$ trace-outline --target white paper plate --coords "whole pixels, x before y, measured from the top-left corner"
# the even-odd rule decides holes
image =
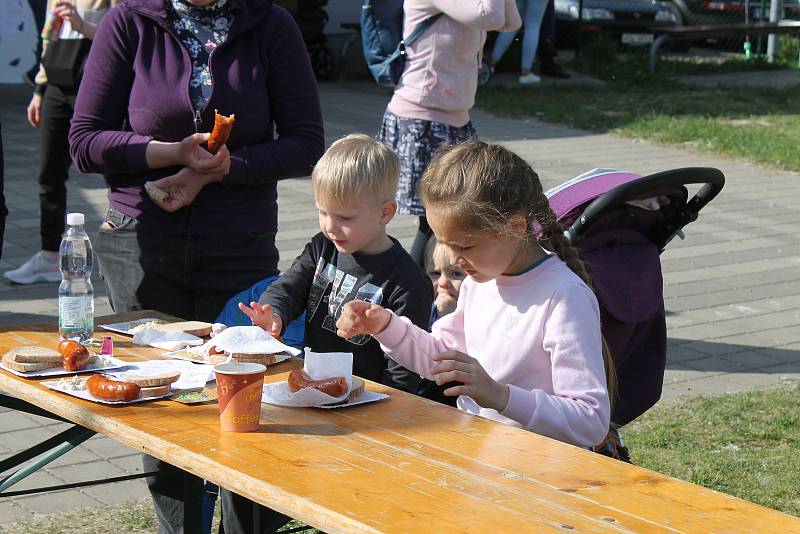
[[[1,368],[18,376],[28,378],[69,375],[90,372],[102,371],[122,368],[128,365],[128,363],[112,357],[113,364],[102,366],[95,364],[86,365],[86,367],[77,371],[67,371],[61,366],[51,368],[37,371],[33,371],[25,373],[8,368],[1,364],[0,367]]]
[[[41,383],[50,389],[86,400],[98,403],[118,405],[123,404],[130,404],[165,398],[171,396],[174,392],[171,391],[164,395],[158,397],[138,398],[131,401],[109,401],[95,398],[86,390],[82,390],[76,391],[59,387],[58,381],[46,381]]]
[[[160,324],[166,324],[165,320],[149,317],[117,323],[114,323],[102,325],[98,325],[99,328],[127,335],[134,335],[131,331],[135,327],[145,323],[154,321]]]
[[[316,408],[329,409],[343,408],[357,405],[379,401],[388,398],[390,395],[365,390],[365,392],[349,402],[341,404],[324,405],[316,406]]]
[[[389,397],[389,395],[377,393],[366,390],[360,395],[348,402],[336,402],[334,398],[322,392],[312,388],[303,389],[295,393],[290,393],[287,381],[276,382],[264,384],[262,392],[262,403],[270,404],[287,407],[310,407],[332,409],[378,401]]]

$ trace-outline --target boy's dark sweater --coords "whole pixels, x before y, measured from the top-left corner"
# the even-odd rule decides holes
[[[392,238],[393,246],[387,251],[377,254],[341,254],[322,233],[317,233],[289,268],[262,295],[258,303],[271,305],[286,326],[306,309],[304,344],[317,352],[350,352],[354,354],[353,371],[356,375],[416,394],[420,383],[420,376],[396,363],[383,353],[378,342],[370,336],[362,335],[346,340],[337,336],[335,324],[344,303],[356,299],[369,301],[391,310],[400,316],[404,316],[423,329],[427,329],[433,297],[432,286],[428,277],[396,240]]]

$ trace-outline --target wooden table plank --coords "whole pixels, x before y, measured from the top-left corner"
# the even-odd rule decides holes
[[[633,466],[528,432],[489,421],[370,382],[369,389],[391,394],[387,401],[337,410],[295,409],[263,405],[261,429],[252,433],[220,433],[217,405],[186,405],[164,400],[122,407],[96,404],[48,390],[34,381],[1,372],[0,389],[194,473],[327,532],[407,532],[423,529],[438,532],[479,531],[692,532],[749,532],[755,524],[774,532],[800,532],[799,519],[751,503]],[[54,326],[0,328],[0,352],[20,344],[39,344],[54,347],[57,340]],[[129,337],[114,334],[116,356],[132,360],[160,357],[161,351],[133,346]],[[270,367],[268,381],[283,380],[294,361]],[[134,318],[116,316],[105,319],[110,322]],[[138,312],[137,316],[154,315],[150,312]]]

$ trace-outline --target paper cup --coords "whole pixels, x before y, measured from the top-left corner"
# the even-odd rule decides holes
[[[224,363],[214,367],[216,379],[221,429],[225,431],[240,432],[247,432],[257,430],[259,426],[262,390],[266,368],[264,365],[252,363]]]

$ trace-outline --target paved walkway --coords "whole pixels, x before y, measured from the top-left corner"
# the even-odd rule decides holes
[[[496,118],[478,109],[473,118],[483,137],[504,143],[531,161],[547,188],[594,167],[615,167],[645,174],[685,166],[711,166],[721,168],[729,181],[725,189],[702,213],[699,221],[686,228],[687,240],[672,243],[662,257],[669,330],[669,352],[663,399],[670,400],[686,394],[713,394],[775,384],[791,378],[800,378],[800,238],[796,229],[800,218],[800,174],[763,169],[748,163],[656,146],[646,142],[593,134],[537,121]],[[29,91],[17,86],[0,86],[0,107],[6,152],[6,192],[11,211],[6,232],[6,243],[0,272],[17,266],[38,249],[38,210],[36,182],[38,138],[23,118]],[[139,472],[142,468],[136,451],[97,436],[21,484],[19,488],[80,480],[88,477]],[[353,131],[375,132],[389,94],[370,84],[322,85],[322,95],[328,142]],[[50,512],[118,502],[147,495],[142,480],[16,499],[0,499],[0,522],[7,522],[39,512]],[[278,239],[284,269],[309,237],[317,230],[308,178],[283,181],[280,186],[280,229]],[[0,281],[0,324],[56,321],[56,284],[17,288]],[[60,430],[64,426],[36,417],[5,412],[0,417],[0,459]],[[83,176],[73,172],[69,187],[69,208],[86,212],[89,228],[97,226],[105,207],[103,182],[99,176]],[[412,218],[401,217],[389,229],[407,246],[414,231]],[[110,313],[100,280],[95,285],[97,314]]]
[[[678,81],[685,84],[706,87],[729,86],[752,87],[790,87],[800,85],[800,71],[785,69],[779,70],[762,70],[746,72],[737,72],[714,74],[692,75],[677,77]]]

